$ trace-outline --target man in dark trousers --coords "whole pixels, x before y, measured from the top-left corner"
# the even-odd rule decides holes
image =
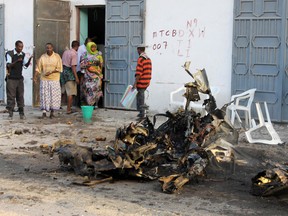
[[[15,42],[15,49],[7,52],[6,55],[6,67],[7,71],[6,80],[7,80],[6,84],[7,104],[7,108],[9,115],[8,119],[12,120],[13,116],[13,112],[15,107],[15,98],[17,103],[20,119],[26,119],[25,115],[24,114],[24,79],[22,75],[23,65],[25,69],[29,66],[32,58],[32,55],[28,60],[26,56],[25,58],[25,54],[26,53],[22,52],[23,48],[23,42],[19,40]]]
[[[137,51],[139,55],[137,62],[135,77],[135,81],[133,87],[138,89],[137,90],[138,92],[136,97],[137,103],[137,109],[140,113],[136,116],[140,119],[145,117],[145,109],[146,111],[147,107],[145,104],[145,91],[150,84],[150,82],[152,75],[152,64],[151,60],[147,55],[145,52],[145,45],[142,44],[137,46]]]

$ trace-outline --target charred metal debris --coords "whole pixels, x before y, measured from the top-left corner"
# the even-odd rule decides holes
[[[267,165],[269,168],[263,171],[259,172],[256,176],[251,179],[252,181],[251,193],[256,196],[264,196],[262,197],[271,196],[276,196],[287,195],[288,189],[288,164],[282,164],[270,162]]]
[[[152,119],[148,117],[136,123],[131,123],[123,128],[119,128],[116,132],[115,141],[114,145],[110,146],[101,151],[72,144],[60,145],[54,150],[58,152],[61,165],[69,166],[74,170],[76,174],[88,176],[92,179],[96,179],[100,176],[105,176],[107,179],[139,178],[146,180],[158,180],[161,184],[163,192],[169,193],[173,193],[177,191],[187,183],[195,181],[206,176],[206,169],[209,164],[217,162],[230,163],[233,168],[234,160],[233,145],[238,143],[238,132],[224,119],[225,113],[224,109],[218,109],[214,98],[211,93],[205,69],[201,70],[192,75],[185,63],[185,70],[196,81],[185,84],[186,92],[184,95],[187,99],[185,110],[181,109],[174,113],[168,112],[154,115]],[[198,91],[209,95],[209,99],[205,100],[204,104],[207,114],[203,116],[196,112],[192,109],[188,109],[189,103],[200,99]],[[167,118],[167,120],[156,128],[156,122],[162,117]],[[91,181],[82,183],[85,185],[91,185]]]

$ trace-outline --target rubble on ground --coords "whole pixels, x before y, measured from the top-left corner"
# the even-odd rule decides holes
[[[71,167],[77,174],[94,178],[100,175],[112,177],[115,179],[136,177],[148,180],[159,180],[162,186],[163,191],[169,193],[173,193],[180,189],[187,182],[196,180],[206,176],[205,170],[211,160],[221,162],[234,163],[233,146],[238,142],[238,133],[224,119],[219,117],[220,110],[216,110],[211,114],[201,117],[192,110],[189,111],[179,110],[175,113],[168,112],[160,115],[169,119],[157,128],[154,127],[155,123],[152,123],[148,117],[140,122],[133,123],[123,128],[117,130],[114,146],[109,146],[104,150],[95,150],[91,148],[80,146],[74,143],[64,142],[62,146],[59,142],[53,147],[59,156],[60,164]],[[153,116],[155,120],[160,114]]]
[[[60,162],[62,166],[68,166],[74,170],[76,174],[87,176],[93,181],[100,176],[108,179],[131,178],[139,178],[147,180],[159,180],[163,191],[167,193],[172,193],[176,192],[183,187],[186,183],[197,180],[206,176],[206,168],[211,161],[216,162],[230,163],[232,168],[234,164],[233,146],[238,143],[238,132],[224,119],[226,111],[217,109],[216,102],[210,90],[208,81],[205,70],[199,70],[196,78],[186,70],[196,80],[185,85],[187,90],[184,96],[188,99],[185,110],[181,109],[174,113],[168,112],[154,115],[152,120],[148,117],[136,123],[131,123],[123,128],[119,128],[116,132],[115,141],[114,145],[108,147],[104,150],[97,150],[73,144],[57,145],[58,147],[53,150],[58,152]],[[203,104],[208,114],[203,116],[193,110],[188,110],[188,104],[192,101],[199,101],[199,96],[198,91],[209,95],[209,99],[205,100]],[[156,128],[155,126],[158,117],[164,117],[168,119]]]
[[[252,181],[251,193],[256,196],[273,196],[271,195],[279,196],[285,194],[287,194],[288,190],[288,164],[284,164],[274,163],[270,161],[268,165],[270,168],[260,172],[255,176],[251,179]]]
[[[224,105],[221,110],[217,108],[215,99],[210,90],[207,76],[205,70],[200,70],[193,76],[185,66],[186,72],[196,81],[185,84],[186,92],[183,96],[187,99],[185,110],[180,108],[174,113],[168,111],[163,114],[155,114],[152,119],[148,117],[137,122],[132,122],[128,125],[122,128],[117,128],[114,145],[107,145],[106,149],[94,149],[91,147],[79,146],[74,141],[64,140],[60,140],[54,144],[50,149],[51,157],[54,152],[58,153],[61,166],[72,170],[78,175],[86,176],[85,182],[74,182],[75,184],[89,186],[117,179],[139,178],[145,180],[158,180],[161,185],[162,191],[166,193],[174,193],[178,191],[187,183],[197,181],[201,178],[205,178],[207,167],[212,167],[221,163],[228,165],[232,174],[234,170],[235,156],[236,151],[234,147],[238,142],[238,132],[225,118],[225,109],[228,104]],[[287,165],[277,165],[258,174],[252,180],[252,187],[251,194],[259,196],[267,196],[277,194],[284,191],[287,191],[288,183]],[[192,109],[189,110],[189,103],[200,100],[198,92],[210,95],[203,103],[207,114],[203,116]],[[156,127],[157,120],[162,117],[167,118],[165,122]],[[107,141],[105,137],[96,137],[95,140]]]

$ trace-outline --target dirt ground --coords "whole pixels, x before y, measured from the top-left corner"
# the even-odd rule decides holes
[[[57,112],[57,119],[40,119],[41,112],[37,109],[27,107],[26,112],[27,120],[19,120],[19,115],[15,112],[13,121],[7,120],[8,113],[0,113],[0,216],[20,216],[33,215],[37,216],[60,215],[74,216],[117,215],[159,215],[163,216],[178,215],[287,215],[288,200],[286,196],[276,197],[258,197],[250,195],[251,178],[264,169],[264,162],[268,160],[282,163],[287,162],[288,144],[274,146],[262,144],[249,144],[244,135],[240,133],[239,142],[236,148],[240,158],[236,158],[235,173],[219,170],[208,170],[207,178],[199,181],[187,184],[177,194],[166,194],[161,191],[161,187],[158,181],[146,182],[138,180],[119,180],[100,184],[90,187],[73,185],[73,182],[83,178],[60,168],[57,154],[52,158],[42,152],[40,146],[44,144],[52,145],[55,141],[64,138],[73,139],[80,145],[91,146],[99,148],[103,148],[108,145],[112,145],[117,127],[122,127],[135,120],[136,112],[100,109],[95,110],[93,116],[93,122],[88,124],[82,121],[81,111],[68,115],[63,111]],[[287,132],[288,128],[286,124],[275,124],[275,128],[283,141],[288,142]],[[96,141],[96,137],[105,137],[107,141]],[[4,106],[0,106],[0,110],[4,110]]]

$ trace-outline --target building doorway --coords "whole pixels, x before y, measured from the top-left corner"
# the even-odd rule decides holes
[[[45,52],[45,45],[48,41],[54,45],[54,51],[62,56],[67,47],[70,47],[70,15],[71,17],[70,8],[70,2],[66,1],[58,1],[36,0],[35,4],[35,14],[34,21],[35,25],[34,34],[35,49],[34,54],[34,63]],[[40,106],[40,82],[33,83],[33,106]],[[53,11],[53,13],[50,12]]]
[[[136,50],[138,44],[143,43],[144,19],[144,0],[136,0],[132,1],[122,0],[107,0],[106,5],[84,6],[77,7],[78,21],[77,29],[80,43],[83,43],[87,37],[92,37],[97,44],[98,48],[103,54],[105,68],[103,72],[104,77],[102,85],[102,88],[104,96],[98,105],[99,107],[123,109],[120,102],[127,85],[134,83],[134,77],[138,54]],[[136,102],[134,102],[130,110],[136,109]]]
[[[105,6],[101,5],[102,6],[84,7],[79,7],[79,15],[78,19],[79,27],[79,34],[78,32],[80,44],[83,44],[86,38],[88,37],[92,39],[97,45],[97,49],[102,52],[103,59],[105,65]],[[99,100],[98,107],[104,107],[104,100],[103,98],[105,97],[104,84],[102,84],[103,97]],[[103,75],[105,78],[105,67],[103,67]]]
[[[0,71],[3,71],[3,73],[0,73],[1,74],[0,79],[0,102],[4,102],[4,78],[5,74],[4,71],[6,71],[5,68],[4,58],[1,57],[4,56],[4,5],[2,4],[0,4],[0,57],[1,55],[0,62]]]

